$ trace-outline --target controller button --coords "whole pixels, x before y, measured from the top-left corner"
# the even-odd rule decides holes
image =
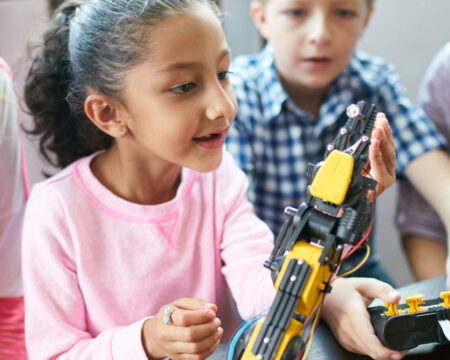
[[[385,306],[389,309],[383,313],[386,314],[384,315],[391,316],[403,314],[403,311],[397,309],[397,305],[400,303],[398,302],[394,303],[385,303]]]
[[[410,306],[407,310],[408,313],[415,313],[420,311],[424,311],[424,307],[420,306],[421,305],[425,304],[422,300],[424,296],[424,294],[415,294],[410,296],[404,301]]]
[[[445,291],[440,293],[440,297],[445,301],[442,303],[441,302],[441,306],[445,308],[450,308],[450,291]]]

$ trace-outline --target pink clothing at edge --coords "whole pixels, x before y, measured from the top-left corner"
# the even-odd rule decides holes
[[[247,181],[245,176],[235,165],[229,154],[225,154],[222,164],[215,172],[201,173],[182,168],[182,180],[175,198],[169,202],[158,205],[141,205],[129,202],[116,196],[104,187],[92,174],[89,163],[93,156],[78,161],[47,181],[34,186],[26,210],[23,235],[26,340],[31,359],[147,359],[141,343],[141,329],[145,318],[153,315],[164,305],[182,297],[202,298],[218,305],[218,314],[225,332],[224,339],[229,338],[238,325],[228,293],[228,285],[243,317],[248,318],[270,305],[275,293],[269,271],[262,266],[273,246],[273,238],[267,226],[257,219],[246,197]]]
[[[14,87],[14,82],[11,71],[5,61],[0,57],[0,360],[19,360],[26,359],[24,332],[24,313],[20,258],[22,217],[26,199],[26,178],[23,166],[24,166],[19,125],[19,110]]]

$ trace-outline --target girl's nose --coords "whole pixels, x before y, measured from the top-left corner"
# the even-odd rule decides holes
[[[220,83],[213,90],[209,90],[209,95],[207,99],[207,104],[206,115],[208,119],[213,120],[225,118],[231,121],[235,115],[236,109],[236,102],[233,90],[232,91],[231,85],[228,85],[229,88],[225,87]]]

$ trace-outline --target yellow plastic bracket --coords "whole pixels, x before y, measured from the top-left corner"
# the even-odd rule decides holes
[[[440,304],[445,308],[450,308],[450,291],[445,291],[440,293],[440,297],[444,300],[444,302]]]
[[[416,294],[414,295],[409,296],[411,297],[406,298],[405,302],[409,305],[409,308],[407,309],[408,313],[415,313],[420,311],[424,311],[424,308],[419,305],[423,305],[425,303],[421,300],[424,296],[424,294]]]
[[[384,312],[387,316],[391,316],[403,314],[403,311],[397,309],[398,302],[392,304],[390,303],[385,303],[385,306],[388,307],[388,310]]]
[[[283,263],[282,267],[275,283],[275,287],[278,293],[279,286],[285,275],[289,262],[293,259],[298,261],[307,263],[311,268],[309,276],[305,279],[306,283],[301,294],[299,294],[300,298],[295,313],[302,315],[307,319],[312,319],[316,309],[319,307],[324,295],[325,284],[329,282],[331,275],[331,270],[329,266],[322,266],[319,261],[323,248],[317,246],[304,241],[297,241],[287,255]],[[285,358],[284,354],[289,344],[294,337],[302,335],[304,323],[292,318],[282,337],[275,355],[272,359],[262,359],[265,360],[281,360]],[[248,343],[240,360],[262,360],[261,355],[251,353],[252,349],[265,320],[265,317],[258,321]]]
[[[325,201],[338,205],[342,204],[346,196],[353,171],[354,159],[352,155],[336,150],[334,150],[328,155],[323,164],[319,169],[312,182],[310,190],[311,195],[319,198]]]

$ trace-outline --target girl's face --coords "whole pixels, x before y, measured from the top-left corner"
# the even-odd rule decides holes
[[[203,172],[214,170],[220,165],[224,140],[236,113],[236,101],[233,90],[228,78],[228,70],[231,56],[220,22],[210,9],[204,6],[200,6],[191,11],[170,17],[152,29],[151,39],[148,45],[148,57],[146,61],[130,70],[125,77],[125,86],[121,98],[125,113],[125,119],[129,132],[122,142],[130,146],[135,157],[163,167],[168,164],[175,164]]]
[[[325,89],[347,65],[353,53],[357,40],[361,35],[370,18],[371,8],[366,0],[270,0],[263,4],[255,2],[254,18],[263,36],[270,42],[274,49],[276,66],[283,80],[293,87],[312,89]],[[262,16],[255,18],[255,13]]]

